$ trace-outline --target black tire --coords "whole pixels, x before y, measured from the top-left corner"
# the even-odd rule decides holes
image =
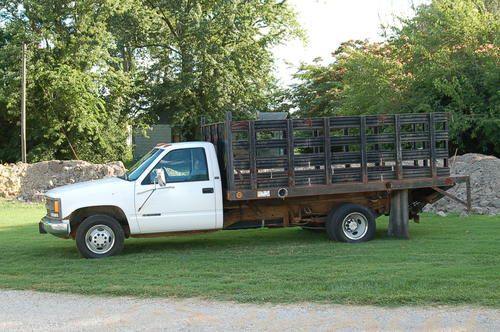
[[[76,244],[79,251],[84,258],[98,258],[107,257],[119,254],[123,250],[125,237],[123,228],[115,218],[107,215],[96,214],[88,217],[78,226],[76,233]],[[87,243],[87,240],[95,244]],[[86,234],[91,230],[91,234]],[[98,249],[102,247],[102,251]],[[88,239],[85,238],[89,235]]]
[[[326,230],[329,238],[336,241],[353,243],[364,242],[374,239],[376,229],[375,214],[371,209],[361,205],[350,203],[345,203],[336,207],[329,213],[326,225]]]

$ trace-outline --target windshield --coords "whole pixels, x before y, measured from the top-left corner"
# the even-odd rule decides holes
[[[163,150],[155,148],[146,154],[139,160],[129,169],[125,175],[124,179],[130,181],[135,181],[154,160],[161,154]]]

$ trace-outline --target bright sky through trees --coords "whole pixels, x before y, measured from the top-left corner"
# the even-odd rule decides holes
[[[288,0],[297,12],[299,21],[305,31],[308,40],[305,44],[298,40],[292,40],[274,49],[274,53],[277,60],[276,65],[277,75],[283,84],[287,85],[292,81],[291,77],[301,62],[309,62],[318,57],[329,61],[330,55],[341,43],[350,39],[360,39],[381,40],[381,24],[396,23],[396,16],[413,16],[412,4],[416,6],[430,1],[424,0]]]

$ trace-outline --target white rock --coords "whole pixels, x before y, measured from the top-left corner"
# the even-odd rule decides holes
[[[20,163],[14,164],[0,165],[0,197],[5,198],[11,198],[18,197],[18,199],[28,201],[38,201],[43,200],[43,195],[47,190],[57,186],[94,179],[101,178],[105,175],[124,175],[125,169],[122,162],[114,162],[110,164],[93,164],[82,161],[64,161],[54,160],[52,161],[46,161],[33,164],[26,164]],[[113,172],[106,171],[111,168]]]
[[[475,207],[472,212],[482,214],[486,213],[491,214],[500,214],[500,159],[493,156],[489,156],[471,153],[454,158],[450,158],[451,171],[452,175],[469,175],[471,179],[471,190],[472,202]],[[448,198],[442,198],[430,207],[426,207],[427,211],[434,211],[461,212],[465,209],[463,205]],[[454,187],[449,189],[448,192],[465,200],[465,184],[459,184]]]
[[[484,209],[480,207],[472,207],[471,212],[477,214],[484,214]]]

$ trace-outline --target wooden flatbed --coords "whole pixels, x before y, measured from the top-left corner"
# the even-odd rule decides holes
[[[268,225],[285,226],[324,227],[328,214],[334,207],[345,202],[353,202],[368,207],[378,215],[391,213],[391,227],[394,236],[408,237],[407,224],[408,218],[418,219],[418,214],[426,204],[431,203],[446,195],[464,204],[470,209],[470,186],[468,176],[450,176],[448,144],[449,113],[419,113],[388,115],[349,116],[303,119],[234,121],[228,112],[225,122],[206,124],[202,121],[201,131],[203,139],[215,145],[222,174],[225,194],[225,228],[238,228],[238,224],[248,225],[251,220],[275,220]],[[467,189],[467,201],[461,200],[445,191],[459,182],[465,182]]]

